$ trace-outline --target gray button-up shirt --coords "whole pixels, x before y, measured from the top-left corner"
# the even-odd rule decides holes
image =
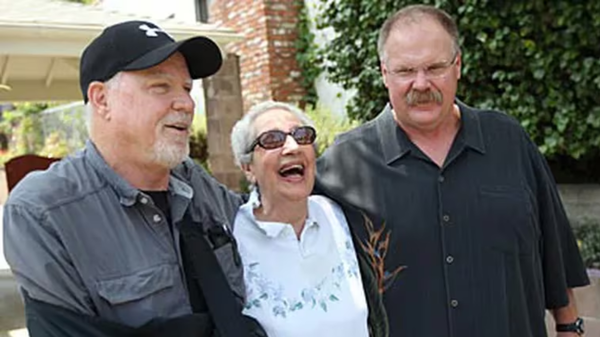
[[[11,193],[4,209],[4,225],[5,255],[19,284],[32,298],[90,315],[96,316],[133,326],[140,326],[154,318],[179,316],[191,312],[179,250],[179,232],[176,225],[172,237],[165,217],[148,196],[133,187],[110,168],[92,143],[88,142],[84,150],[53,165],[47,171],[30,173]],[[199,184],[173,173],[169,181],[171,216],[174,225],[182,219],[186,211],[190,210],[194,219],[201,221],[206,220],[221,225],[230,223],[240,202],[238,198],[198,169],[193,170]],[[244,290],[235,287],[236,277],[241,280],[241,268],[238,276],[234,271],[230,257],[216,251],[217,256],[238,293]]]

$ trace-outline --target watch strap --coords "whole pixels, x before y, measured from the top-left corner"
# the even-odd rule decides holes
[[[556,324],[556,332],[573,332],[577,333],[581,336],[584,332],[584,328],[583,319],[579,317],[575,322],[566,324]]]

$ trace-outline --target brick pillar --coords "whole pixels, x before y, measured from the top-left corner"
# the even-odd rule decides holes
[[[235,166],[230,145],[230,134],[234,124],[243,114],[243,105],[241,93],[239,65],[239,60],[236,55],[228,54],[219,72],[203,81],[203,86],[205,99],[207,119],[207,138],[209,157],[209,165],[212,173],[215,178],[230,188],[239,191],[241,182],[244,177],[239,168]]]
[[[300,8],[295,0],[213,0],[210,10],[210,22],[231,28],[244,35],[244,40],[227,46],[227,50],[240,56],[240,62],[242,93],[245,111],[253,105],[265,100],[277,100],[299,104],[305,92],[301,84],[301,72],[295,59],[298,17]]]

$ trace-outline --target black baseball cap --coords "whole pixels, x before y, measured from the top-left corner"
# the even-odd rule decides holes
[[[94,81],[107,81],[119,72],[146,69],[154,66],[164,61],[178,50],[184,57],[192,79],[204,78],[212,75],[218,71],[222,63],[221,53],[215,42],[205,36],[198,36],[177,42],[167,33],[153,23],[145,21],[126,21],[108,27],[86,47],[82,54],[80,64],[80,85],[85,103],[88,101],[87,90],[90,83]]]

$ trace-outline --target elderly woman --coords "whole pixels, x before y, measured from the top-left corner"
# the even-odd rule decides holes
[[[257,319],[271,337],[292,336],[364,337],[369,336],[387,336],[387,323],[373,271],[360,247],[355,243],[344,213],[338,204],[323,196],[311,196],[315,178],[315,140],[317,135],[312,123],[303,112],[294,106],[278,102],[265,102],[255,106],[234,126],[231,137],[235,160],[245,174],[252,187],[248,202],[239,208],[234,225],[234,235],[237,240],[244,268],[244,278],[247,294],[244,313]]]

